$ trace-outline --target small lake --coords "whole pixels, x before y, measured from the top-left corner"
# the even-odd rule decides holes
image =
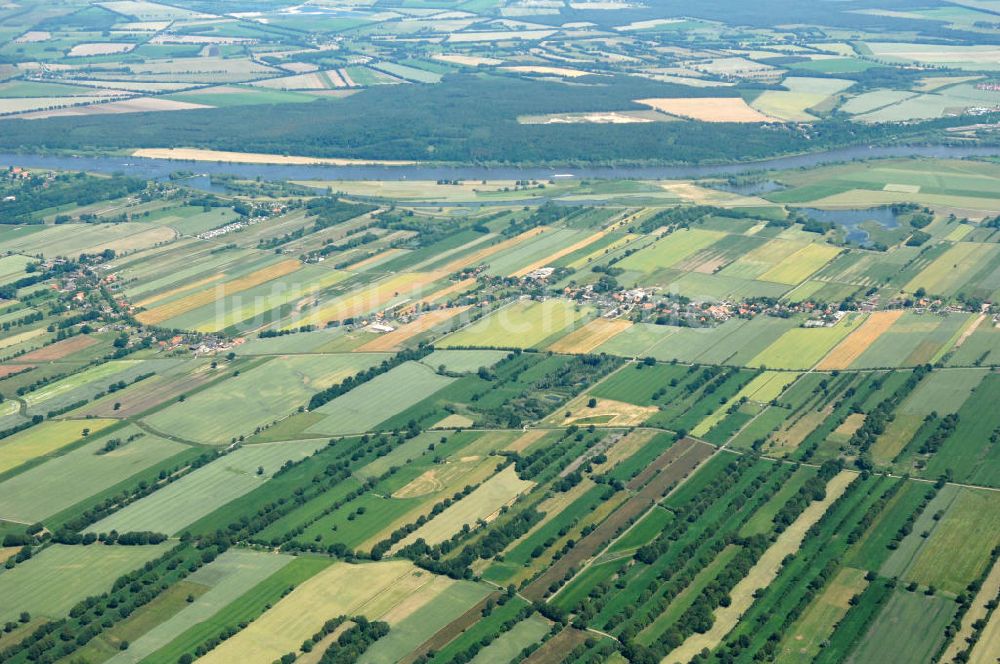
[[[870,240],[870,234],[859,225],[866,222],[874,222],[887,229],[897,228],[899,224],[899,216],[889,207],[881,207],[865,209],[844,209],[828,210],[812,208],[794,208],[796,212],[822,222],[830,222],[845,229],[847,242],[859,244],[867,244]]]

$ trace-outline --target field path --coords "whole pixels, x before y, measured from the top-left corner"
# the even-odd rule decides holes
[[[711,629],[703,634],[696,633],[689,637],[684,643],[661,660],[662,664],[678,662],[688,662],[705,648],[713,650],[738,623],[740,619],[753,603],[756,591],[769,585],[779,573],[784,559],[798,551],[809,529],[824,515],[827,510],[859,475],[850,471],[841,471],[827,483],[825,499],[811,503],[765,552],[749,572],[733,589],[730,594],[732,600],[729,606],[715,610],[715,621]]]

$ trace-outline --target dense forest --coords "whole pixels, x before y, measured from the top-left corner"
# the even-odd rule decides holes
[[[527,114],[644,110],[634,99],[675,96],[739,96],[740,87],[708,90],[625,77],[589,77],[573,86],[511,77],[453,75],[437,86],[380,86],[336,101],[170,112],[8,121],[0,138],[0,150],[63,149],[68,150],[182,146],[226,150],[332,157],[489,163],[567,163],[716,162],[759,159],[777,155],[910,137],[923,131],[968,121],[958,117],[912,125],[868,126],[839,121],[819,122],[805,131],[793,126],[670,121],[639,124],[591,124],[519,125],[517,117]]]

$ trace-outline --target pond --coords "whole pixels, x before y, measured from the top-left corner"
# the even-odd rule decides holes
[[[863,245],[870,241],[870,234],[860,226],[866,222],[874,222],[887,229],[899,228],[899,217],[891,207],[878,207],[880,208],[856,209],[839,209],[795,208],[796,212],[819,221],[832,223],[845,229],[845,239],[849,242]]]

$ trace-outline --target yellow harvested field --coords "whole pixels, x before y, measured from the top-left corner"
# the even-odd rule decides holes
[[[581,328],[572,332],[552,345],[549,350],[557,353],[584,354],[592,351],[633,325],[631,321],[623,319],[619,320],[609,320],[602,317],[589,322]]]
[[[544,437],[547,431],[543,429],[535,429],[526,432],[520,436],[503,449],[507,451],[520,453],[527,449],[532,445]]]
[[[309,324],[323,326],[328,322],[356,316],[379,310],[394,300],[414,300],[421,297],[424,289],[434,282],[445,277],[448,273],[440,271],[424,272],[402,273],[358,291],[337,298],[308,312],[302,317],[294,320],[287,325],[287,329]]]
[[[846,369],[859,357],[904,314],[903,310],[897,311],[884,311],[872,313],[869,318],[842,341],[817,365],[816,370],[839,370]]]
[[[479,520],[490,521],[498,514],[501,508],[512,503],[517,497],[534,486],[535,482],[522,480],[518,476],[512,464],[483,483],[467,496],[447,508],[394,546],[393,552],[422,538],[431,546],[447,540],[466,524],[473,528]]]
[[[988,604],[994,600],[1000,592],[1000,560],[993,565],[989,574],[982,584],[969,610],[963,617],[959,631],[938,662],[952,662],[959,653],[967,644],[967,638],[971,636],[974,630],[973,624],[978,621],[986,619],[989,612]],[[1000,652],[996,648],[1000,647],[1000,629],[994,624],[995,640],[991,646],[994,653]],[[983,636],[985,638],[991,626],[989,622]]]
[[[432,59],[455,64],[472,67],[476,67],[480,65],[492,66],[501,64],[504,61],[494,58],[457,54],[435,54]]]
[[[99,103],[83,106],[73,106],[33,112],[22,115],[23,119],[43,119],[53,117],[80,116],[135,113],[159,111],[179,111],[212,108],[206,105],[152,97],[138,97],[105,103]]]
[[[806,279],[833,259],[841,252],[840,248],[824,244],[811,243],[792,254],[758,277],[759,280],[793,285],[797,285]]]
[[[855,433],[864,423],[866,416],[862,413],[853,413],[848,415],[844,422],[834,429],[834,433],[845,437],[849,437]]]
[[[474,424],[474,420],[465,416],[457,414],[451,414],[431,426],[432,429],[468,428]]]
[[[362,270],[372,265],[389,259],[403,253],[404,250],[397,248],[391,248],[375,254],[356,263],[351,264],[344,269],[351,271],[357,271]]]
[[[688,662],[705,648],[713,650],[736,625],[743,614],[753,603],[756,592],[770,584],[777,575],[786,556],[791,555],[798,551],[807,532],[823,515],[832,503],[836,501],[857,477],[856,473],[842,471],[828,482],[826,489],[826,495],[823,500],[812,502],[766,551],[743,579],[730,592],[731,604],[715,610],[715,622],[707,632],[690,636],[684,643],[663,659],[668,662]]]
[[[85,429],[89,430],[89,436],[118,422],[113,419],[90,419],[88,420],[53,420],[44,422],[12,436],[0,442],[0,473],[5,472],[36,458],[52,453],[81,438]]]
[[[440,268],[443,272],[450,273],[466,267],[476,266],[484,262],[490,256],[518,245],[539,235],[551,229],[543,226],[539,226],[509,239],[480,249],[451,261]]]
[[[672,115],[708,122],[760,123],[775,121],[771,118],[752,108],[740,97],[725,98],[653,98],[636,100],[637,103],[649,106],[655,110]]]
[[[537,269],[550,265],[555,261],[562,257],[584,248],[596,242],[608,234],[611,230],[602,230],[592,235],[577,242],[562,248],[540,260],[534,262],[522,268],[509,276],[522,277]]]
[[[232,662],[272,662],[287,653],[297,651],[304,640],[316,633],[326,620],[341,615],[364,615],[372,619],[380,618],[420,591],[422,586],[441,578],[418,569],[408,561],[390,561],[355,565],[338,562],[300,585],[246,628],[198,660],[201,664],[228,664]]]
[[[135,48],[135,44],[124,42],[110,42],[106,43],[88,43],[78,44],[72,47],[68,54],[68,57],[78,57],[119,54],[128,52]]]
[[[624,427],[639,426],[660,410],[656,406],[646,407],[608,399],[596,399],[596,404],[593,408],[587,405],[590,398],[588,395],[581,395],[556,412],[552,417],[562,426],[567,426],[574,423],[583,424],[598,424],[604,426]],[[566,416],[567,411],[570,415]]]
[[[233,163],[268,164],[301,165],[411,165],[419,162],[411,161],[374,160],[339,158],[327,158],[235,152],[189,148],[146,148],[133,151],[132,156],[159,159],[206,161],[215,161]]]
[[[450,296],[456,294],[461,293],[469,289],[478,282],[474,277],[456,282],[430,294],[421,300],[421,304],[434,304],[446,299]]]
[[[213,283],[223,280],[225,276],[224,272],[215,274],[193,282],[185,284],[176,288],[153,295],[133,303],[136,306],[146,308],[161,300],[168,299]]]
[[[145,324],[157,324],[202,306],[210,304],[218,299],[246,290],[292,273],[301,268],[301,263],[295,259],[288,259],[261,269],[213,288],[203,290],[139,314],[136,319]]]
[[[468,310],[468,306],[441,309],[424,314],[416,320],[401,326],[392,332],[381,335],[356,349],[357,352],[378,352],[400,350],[406,341]]]
[[[415,498],[438,492],[447,491],[450,487],[458,491],[464,486],[481,482],[490,477],[496,465],[489,462],[486,457],[476,456],[470,456],[436,465],[415,478],[393,493],[391,497],[400,499]]]
[[[510,66],[502,67],[501,69],[514,72],[522,73],[549,74],[563,77],[572,78],[591,75],[591,72],[561,67],[545,66]]]

